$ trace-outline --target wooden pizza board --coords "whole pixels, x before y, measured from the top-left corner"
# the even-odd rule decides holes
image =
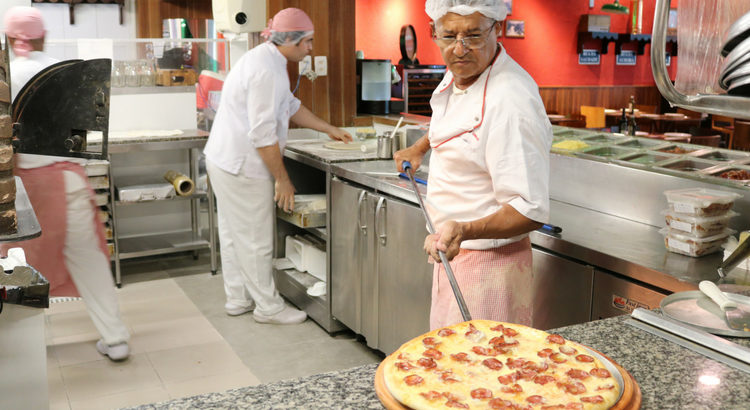
[[[622,396],[619,401],[609,410],[635,410],[640,409],[642,396],[639,386],[631,374],[608,357],[594,349],[588,348],[610,361],[622,376],[624,383]],[[395,359],[392,355],[387,357],[381,362],[376,371],[374,384],[376,393],[379,399],[385,408],[389,410],[406,410],[410,409],[399,402],[390,394],[385,383],[384,374],[384,362]]]

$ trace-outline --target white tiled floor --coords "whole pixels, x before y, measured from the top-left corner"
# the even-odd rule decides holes
[[[197,261],[188,256],[139,262],[131,261],[124,266],[123,287],[117,291],[123,318],[131,332],[131,356],[127,361],[115,363],[100,355],[93,346],[99,337],[80,300],[52,303],[46,314],[49,393],[51,409],[95,409],[118,408],[304,376],[321,372],[342,369],[379,361],[380,357],[347,332],[331,336],[311,321],[295,326],[260,325],[254,322],[249,314],[231,318],[223,312],[223,287],[220,275],[211,276],[203,258]]]

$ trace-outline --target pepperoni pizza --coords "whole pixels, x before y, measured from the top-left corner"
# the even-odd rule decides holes
[[[473,320],[433,331],[409,341],[383,362],[383,375],[386,387],[393,397],[404,405],[416,409],[443,407],[462,408],[521,409],[607,409],[618,401],[621,386],[602,362],[582,346],[557,335],[520,325],[482,320]]]

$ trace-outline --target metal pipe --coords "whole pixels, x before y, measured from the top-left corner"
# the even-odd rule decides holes
[[[658,89],[665,98],[673,105],[694,111],[723,115],[743,119],[750,119],[750,98],[737,96],[710,94],[685,95],[676,90],[669,77],[665,60],[665,52],[666,38],[670,0],[657,0],[655,6],[655,13],[652,32],[651,55],[652,72]]]

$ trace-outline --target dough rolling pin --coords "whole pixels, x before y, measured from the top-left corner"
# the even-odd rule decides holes
[[[465,321],[471,321],[471,316],[467,306],[446,256],[444,252],[438,250],[439,256],[444,267],[463,319]],[[427,223],[428,230],[430,234],[434,234],[435,230],[434,226],[426,210],[414,178],[413,169],[409,161],[403,161],[402,167],[408,176],[419,203],[421,209]]]

